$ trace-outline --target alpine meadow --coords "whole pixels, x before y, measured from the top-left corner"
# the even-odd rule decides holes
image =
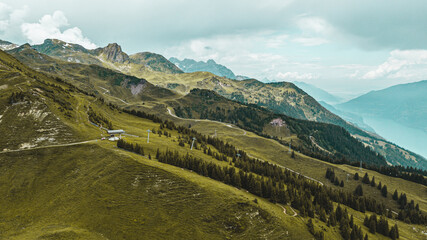
[[[0,1],[0,135],[0,239],[20,240],[187,239],[285,239],[346,240],[427,239],[427,97],[427,37],[425,33],[427,5],[418,0],[400,1],[275,1],[189,1],[152,0],[136,1],[36,1],[20,0],[9,2]]]

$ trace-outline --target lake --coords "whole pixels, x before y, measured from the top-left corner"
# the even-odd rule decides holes
[[[417,129],[408,127],[389,119],[378,118],[368,117],[363,117],[365,123],[372,127],[379,135],[383,137],[389,141],[394,143],[406,149],[416,153],[427,159],[427,132]]]

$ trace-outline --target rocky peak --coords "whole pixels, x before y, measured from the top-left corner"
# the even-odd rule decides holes
[[[106,58],[108,60],[112,62],[124,63],[129,61],[129,57],[127,54],[122,51],[121,46],[116,43],[109,43],[108,46],[102,49],[102,53]]]

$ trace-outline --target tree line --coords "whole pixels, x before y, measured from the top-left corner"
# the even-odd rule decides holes
[[[280,168],[275,165],[250,158],[245,170],[238,168],[240,159],[238,158],[233,159],[230,166],[220,166],[212,162],[207,162],[199,158],[194,157],[188,154],[182,155],[176,151],[166,150],[162,152],[158,149],[156,154],[156,158],[160,162],[191,170],[199,174],[248,191],[253,194],[260,197],[266,198],[273,202],[284,204],[291,203],[291,206],[299,210],[301,216],[316,217],[332,226],[339,224],[341,233],[344,239],[363,239],[363,234],[360,227],[356,226],[349,216],[346,209],[338,207],[334,210],[332,198],[340,202],[339,198],[343,192],[341,191],[336,195],[336,191],[321,186],[285,169]],[[122,140],[118,142],[118,147],[126,148],[127,150],[138,149],[137,144],[130,144]],[[363,203],[366,201],[370,205],[375,203],[361,198]],[[315,232],[314,235],[321,238],[322,234]],[[385,206],[381,208],[385,212]],[[341,200],[342,204],[346,202]]]

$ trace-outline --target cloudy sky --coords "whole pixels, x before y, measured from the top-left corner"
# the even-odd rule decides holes
[[[119,0],[75,0],[71,1],[55,0],[0,0],[0,38],[19,44],[28,42],[32,44],[41,43],[46,38],[55,38],[93,48],[117,41],[127,53],[147,51],[163,54],[167,57],[190,58],[201,60],[212,59],[230,68],[237,74],[253,77],[265,81],[305,81],[341,96],[349,96],[402,83],[412,82],[427,79],[427,5],[424,1],[404,0],[353,0],[293,0],[215,0]]]

